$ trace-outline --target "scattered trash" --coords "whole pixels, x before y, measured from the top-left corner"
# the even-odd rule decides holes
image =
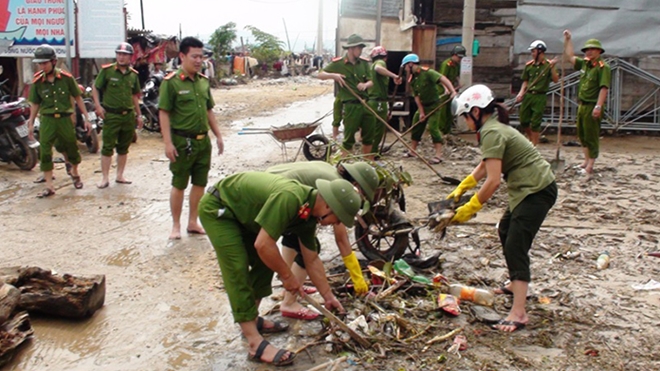
[[[400,259],[394,262],[394,270],[398,273],[408,278],[414,282],[430,285],[433,285],[432,281],[425,277],[420,275],[416,275],[415,273],[405,260]]]
[[[580,251],[569,251],[561,255],[562,258],[567,259],[574,259],[582,255]]]
[[[478,305],[473,305],[469,307],[471,312],[477,320],[483,323],[488,324],[493,324],[497,323],[502,319],[500,315],[494,310],[490,308]]]
[[[492,306],[494,301],[494,295],[489,291],[472,287],[466,286],[459,284],[450,285],[449,293],[461,299],[473,302],[477,304],[488,306]]]
[[[538,302],[541,304],[547,304],[551,303],[551,299],[550,298],[545,296],[542,296],[538,298]]]
[[[641,291],[648,291],[653,290],[660,289],[660,282],[659,282],[652,279],[645,284],[633,284],[632,287],[633,289]]]
[[[648,256],[659,257],[660,257],[660,252],[648,252],[646,255]]]
[[[595,357],[599,356],[599,351],[596,349],[589,347],[585,349],[584,354],[587,355]]]
[[[460,300],[452,295],[446,294],[439,294],[437,301],[438,303],[438,307],[444,311],[452,315],[457,316],[461,314],[461,310],[459,306]]]
[[[603,251],[597,259],[596,265],[598,270],[602,270],[607,268],[609,266],[610,260],[609,252],[607,251]]]
[[[440,286],[443,284],[449,284],[449,280],[444,276],[441,274],[439,273],[435,275],[432,280],[434,285],[436,286]]]

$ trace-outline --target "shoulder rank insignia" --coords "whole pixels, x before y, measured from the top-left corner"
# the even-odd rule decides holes
[[[36,82],[44,77],[44,72],[45,71],[41,70],[37,72],[33,75],[34,78],[32,82],[32,83],[36,83]]]
[[[526,65],[530,65],[534,63],[534,60],[531,60],[527,62]]]
[[[170,73],[164,77],[165,80],[169,80],[176,75],[176,72],[174,71]]]
[[[133,67],[129,67],[129,69],[132,73],[133,72],[137,74],[139,74],[139,72],[135,69]]]
[[[198,75],[206,79],[208,79],[208,75],[207,77],[206,75],[199,72],[198,71]]]
[[[340,57],[336,57],[331,60],[333,62],[341,60],[343,57],[339,56]]]
[[[73,75],[70,73],[66,71],[62,70],[59,71],[61,74],[62,75],[73,78]]]
[[[104,69],[112,67],[114,63],[110,63],[102,65],[103,70]]]

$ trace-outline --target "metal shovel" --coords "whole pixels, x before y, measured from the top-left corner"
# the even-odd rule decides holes
[[[556,173],[560,173],[564,170],[565,162],[564,160],[560,158],[561,138],[561,127],[563,119],[564,111],[564,70],[565,52],[562,55],[562,61],[560,83],[560,109],[558,125],[557,132],[557,140],[556,157],[550,161],[551,169]]]

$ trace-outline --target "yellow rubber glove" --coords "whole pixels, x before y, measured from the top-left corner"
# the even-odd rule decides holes
[[[474,215],[476,213],[483,207],[477,196],[476,193],[470,200],[470,201],[456,210],[456,213],[450,222],[457,223],[463,223],[471,219]]]
[[[476,178],[471,174],[465,178],[446,198],[447,199],[454,198],[455,202],[458,202],[461,196],[468,190],[474,188],[477,184]]]
[[[354,289],[357,295],[361,295],[366,294],[369,289],[368,285],[364,279],[360,265],[354,252],[351,252],[351,254],[342,258],[346,267],[348,270],[352,281],[354,285]]]

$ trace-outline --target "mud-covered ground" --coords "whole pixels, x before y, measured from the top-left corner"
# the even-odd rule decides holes
[[[13,370],[263,370],[270,368],[245,362],[246,346],[232,319],[213,250],[205,237],[187,236],[176,242],[167,241],[170,226],[168,166],[159,134],[141,133],[138,143],[131,148],[126,176],[135,183],[98,190],[100,159],[84,152],[81,174],[86,187],[75,191],[62,166],[55,167],[57,196],[42,201],[34,198],[42,186],[31,183],[39,172],[22,172],[12,165],[0,164],[1,266],[33,265],[73,274],[106,274],[107,282],[106,306],[85,322],[33,317],[35,336],[4,369]],[[461,317],[449,318],[428,307],[428,315],[412,319],[418,331],[428,331],[410,342],[383,340],[386,357],[382,359],[375,350],[349,352],[350,361],[338,366],[344,369],[402,370],[443,369],[466,370],[647,370],[660,368],[660,290],[640,291],[631,287],[660,277],[660,259],[644,256],[644,252],[657,251],[660,228],[657,224],[660,163],[656,155],[660,140],[654,136],[604,137],[601,157],[597,163],[595,178],[586,184],[575,166],[581,162],[579,147],[561,147],[567,168],[558,179],[560,194],[531,250],[533,280],[528,308],[531,320],[526,328],[513,334],[500,333],[473,319],[466,303]],[[238,171],[262,169],[283,161],[279,144],[267,135],[237,136],[240,127],[262,127],[314,121],[332,109],[332,84],[308,78],[252,82],[245,85],[215,90],[216,110],[225,138],[225,155],[214,155],[210,181]],[[508,278],[495,227],[507,201],[503,186],[475,219],[464,225],[450,226],[444,239],[426,230],[421,230],[423,254],[442,251],[442,264],[437,270],[450,280],[491,289],[497,288]],[[426,217],[426,203],[441,199],[452,190],[418,160],[400,158],[403,148],[399,143],[386,157],[412,174],[415,183],[405,191],[410,218]],[[473,135],[463,135],[444,148],[445,163],[433,166],[444,175],[462,179],[480,159]],[[322,323],[291,321],[289,334],[269,337],[274,344],[295,350],[317,341]],[[306,370],[338,356],[321,344],[301,352],[291,370]],[[425,347],[426,336],[441,335],[462,326],[469,348],[458,355],[447,351],[453,338]],[[321,231],[327,268],[342,263],[327,230]],[[609,269],[595,270],[596,256],[606,249],[613,257]],[[504,317],[511,303],[508,298],[498,297],[494,308]],[[555,156],[555,145],[542,143],[540,150],[547,159]],[[301,142],[290,142],[285,153],[293,158]],[[576,259],[552,258],[567,251],[581,252]],[[346,308],[361,306],[363,299],[346,299]],[[423,142],[422,153],[431,157],[430,142]],[[322,131],[329,133],[330,116],[323,120]],[[264,300],[263,312],[274,306],[276,301]],[[434,293],[418,298],[431,302]]]

